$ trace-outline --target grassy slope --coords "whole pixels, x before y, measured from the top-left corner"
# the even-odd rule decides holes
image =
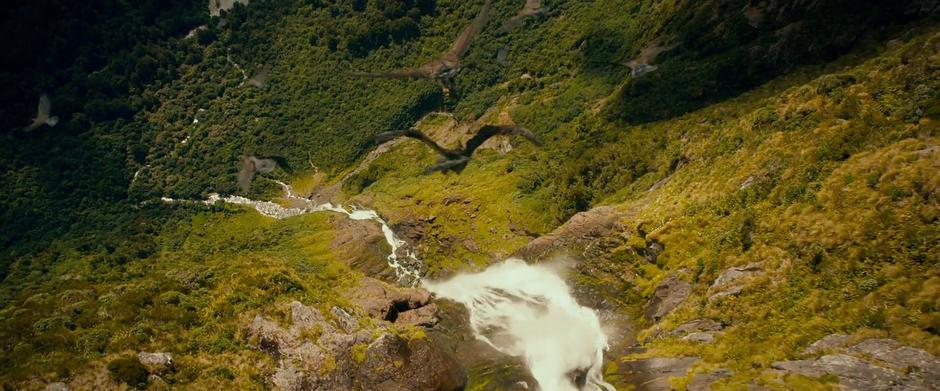
[[[646,298],[664,276],[684,269],[682,276],[695,282],[695,292],[687,305],[665,320],[664,327],[701,317],[713,317],[731,325],[723,339],[710,347],[669,340],[654,341],[648,354],[701,355],[705,360],[701,370],[727,365],[739,374],[725,385],[742,384],[758,376],[772,361],[794,357],[817,338],[832,332],[854,333],[858,338],[884,335],[940,354],[937,259],[940,231],[937,186],[940,158],[934,149],[939,145],[936,101],[939,36],[933,28],[908,31],[899,41],[872,47],[826,66],[807,67],[742,96],[672,120],[632,126],[595,117],[588,112],[557,128],[587,126],[610,141],[587,151],[593,169],[601,172],[623,170],[624,157],[641,156],[652,166],[628,185],[614,190],[599,202],[635,212],[627,227],[642,227],[667,248],[656,264],[648,264],[628,246],[616,250],[623,263],[611,266],[636,275],[635,289]],[[475,239],[482,250],[472,255],[440,238],[427,239],[422,254],[434,270],[449,269],[466,262],[482,265],[514,250],[526,240],[508,228],[510,218],[539,232],[550,222],[551,199],[525,190],[530,177],[538,175],[554,151],[535,151],[525,146],[504,157],[485,150],[460,177],[417,174],[433,160],[421,145],[409,141],[374,163],[381,175],[361,196],[388,213],[393,221],[404,216],[438,216],[433,229]],[[706,289],[724,268],[763,261],[770,273],[748,285],[742,296],[708,304]],[[578,88],[583,79],[577,78],[521,98],[513,116],[523,118],[543,104]],[[659,190],[647,192],[653,183],[670,175],[669,165],[680,155],[687,160]],[[442,205],[445,196],[468,195],[471,202]],[[803,380],[789,379],[791,386],[814,387]],[[552,142],[566,143],[564,130],[559,130]],[[577,102],[587,108],[595,95]],[[480,221],[493,231],[474,229]],[[740,188],[751,177],[751,187]]]
[[[700,354],[708,366],[729,365],[740,373],[732,382],[747,382],[771,361],[792,356],[819,336],[832,331],[891,336],[938,353],[937,229],[936,155],[912,152],[937,143],[936,44],[919,46],[934,34],[928,29],[901,36],[906,46],[873,44],[859,54],[826,66],[802,68],[734,99],[721,101],[753,86],[731,86],[714,99],[693,98],[671,111],[656,105],[658,123],[639,117],[624,105],[672,101],[660,88],[685,84],[701,92],[715,86],[714,68],[689,73],[700,80],[671,77],[699,62],[714,60],[734,64],[743,57],[722,57],[721,47],[668,58],[649,80],[662,85],[649,91],[629,80],[623,68],[591,65],[591,61],[628,59],[660,34],[686,37],[701,25],[677,23],[698,10],[686,2],[556,2],[563,15],[545,23],[535,21],[509,38],[497,38],[490,28],[475,45],[459,80],[461,99],[444,103],[463,120],[472,120],[494,105],[506,108],[514,120],[538,132],[549,145],[540,151],[514,139],[515,150],[506,156],[483,150],[461,176],[416,175],[435,159],[426,149],[410,142],[379,158],[359,179],[371,184],[351,199],[370,203],[395,222],[414,217],[436,217],[419,249],[435,274],[497,261],[528,241],[526,232],[545,233],[576,211],[609,203],[637,212],[631,227],[641,223],[668,248],[656,265],[644,264],[629,246],[618,250],[617,268],[636,274],[635,291],[622,296],[647,295],[661,278],[684,267],[696,285],[696,298],[664,322],[672,324],[705,315],[732,323],[726,337],[710,348],[656,340],[651,353]],[[236,157],[244,152],[283,153],[303,172],[309,159],[330,173],[340,172],[369,146],[370,135],[411,122],[439,97],[434,83],[350,80],[335,77],[348,69],[384,69],[417,64],[443,49],[477,7],[474,3],[441,1],[432,17],[418,17],[422,35],[389,43],[361,57],[342,51],[346,32],[367,24],[346,4],[294,7],[288,2],[258,2],[234,12],[231,25],[198,40],[167,44],[178,56],[178,75],[132,94],[159,102],[130,119],[97,123],[88,131],[79,117],[68,118],[75,139],[110,146],[87,153],[118,174],[101,175],[108,187],[89,185],[88,193],[108,195],[67,205],[77,212],[60,221],[105,222],[108,229],[72,228],[72,234],[41,246],[15,250],[2,289],[2,382],[85,378],[114,358],[143,348],[177,352],[182,370],[172,382],[204,388],[258,387],[271,363],[254,365],[263,355],[249,350],[237,333],[241,314],[252,314],[273,303],[296,299],[325,306],[342,299],[334,293],[356,275],[335,263],[325,249],[331,235],[320,215],[274,223],[246,212],[127,213],[123,188],[140,164],[153,164],[126,193],[137,199],[161,194],[190,196],[214,190],[232,190]],[[20,159],[34,149],[65,157],[51,132],[17,143],[15,164],[4,168],[4,182],[19,184],[3,206],[22,221],[59,209],[55,197],[69,195],[42,187],[50,174],[74,165],[67,160]],[[764,260],[775,270],[738,298],[711,305],[702,302],[705,288],[726,266]],[[273,63],[271,89],[235,89],[241,76],[225,60],[226,47],[250,73],[260,63]],[[658,191],[646,193],[682,156],[689,161]],[[504,42],[510,44],[510,67],[499,68],[490,60]],[[725,41],[705,35],[724,46],[747,45],[749,35]],[[508,16],[518,5],[497,1],[497,17]],[[125,146],[125,139],[145,145],[143,161],[134,161],[137,145]],[[757,86],[786,69],[749,77]],[[751,174],[759,180],[749,190],[737,190]],[[206,108],[197,127],[190,124],[199,107]],[[470,200],[444,204],[445,198],[456,195]],[[741,9],[741,1],[727,1],[729,9]],[[236,361],[226,369],[215,363]]]
[[[180,370],[167,379],[171,383],[209,389],[227,384],[242,389],[261,388],[265,381],[264,371],[274,367],[264,354],[248,346],[239,332],[256,313],[274,311],[272,305],[293,300],[316,304],[326,311],[332,304],[346,304],[336,291],[355,283],[358,274],[334,260],[330,252],[331,233],[328,214],[314,214],[280,222],[246,211],[206,211],[166,225],[155,239],[158,251],[142,258],[122,261],[89,257],[67,257],[46,273],[55,277],[22,290],[20,297],[3,308],[1,340],[8,349],[3,355],[2,364],[5,382],[33,381],[39,383],[20,383],[20,387],[41,388],[43,383],[72,378],[88,387],[100,386],[101,368],[112,359],[144,349],[175,352]]]

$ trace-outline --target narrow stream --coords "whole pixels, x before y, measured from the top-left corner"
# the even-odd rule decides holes
[[[262,215],[277,219],[284,219],[310,213],[327,212],[340,213],[356,221],[370,220],[380,224],[383,235],[391,250],[387,258],[388,266],[395,271],[397,280],[400,284],[408,286],[415,286],[420,282],[422,263],[413,251],[405,249],[407,243],[398,237],[384,219],[380,217],[376,211],[354,207],[347,208],[329,203],[318,204],[306,198],[297,195],[291,186],[279,181],[274,181],[281,186],[284,192],[284,199],[297,206],[286,207],[274,202],[253,200],[245,197],[232,195],[225,196],[214,193],[209,195],[208,199],[203,201],[180,200],[164,197],[160,200],[165,203],[194,203],[211,205],[219,201],[231,204],[249,206]]]
[[[530,265],[519,259],[510,259],[477,273],[461,273],[446,281],[421,281],[422,261],[410,250],[404,251],[407,245],[374,210],[339,206],[328,203],[321,204],[296,194],[292,187],[283,182],[275,181],[282,187],[288,206],[268,201],[259,201],[240,196],[212,194],[204,201],[177,200],[169,198],[160,198],[165,203],[191,203],[211,205],[219,201],[231,204],[249,206],[262,215],[277,219],[284,219],[310,213],[329,212],[342,214],[353,220],[370,220],[378,223],[391,250],[386,262],[395,272],[400,284],[408,286],[421,285],[441,298],[452,300],[465,306],[469,310],[471,328],[475,337],[503,354],[522,358],[542,391],[614,391],[613,387],[603,380],[603,353],[608,348],[606,337],[595,310],[580,305],[575,301],[561,271],[545,265]]]

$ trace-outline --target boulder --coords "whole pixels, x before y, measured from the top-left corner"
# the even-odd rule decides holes
[[[843,347],[848,341],[850,336],[842,334],[830,334],[811,344],[803,353],[805,355],[814,355],[823,351]]]
[[[304,305],[297,301],[290,302],[291,320],[294,326],[303,329],[309,329],[318,326],[332,328],[320,311],[315,308]]]
[[[743,266],[733,267],[726,270],[716,279],[710,289],[715,289],[732,284],[746,278],[759,275],[763,273],[763,267],[761,263],[753,263]]]
[[[384,334],[367,347],[365,360],[359,367],[359,377],[367,384],[382,384],[390,380],[400,387],[411,390],[462,390],[466,382],[466,375],[453,357],[427,338],[414,339],[407,341],[393,334]],[[374,389],[373,385],[362,389]]]
[[[466,379],[464,371],[451,354],[432,338],[428,337],[408,340],[387,331],[375,338],[380,329],[359,329],[359,322],[348,313],[338,307],[331,309],[332,319],[327,319],[316,309],[294,301],[289,306],[291,323],[283,326],[257,315],[245,331],[254,345],[271,355],[277,361],[277,368],[271,379],[273,385],[280,390],[317,390],[322,391],[343,390],[381,390],[398,391],[435,390],[446,391],[463,389]],[[412,296],[403,296],[414,301],[427,300],[418,293]],[[425,306],[413,311],[429,308]]]
[[[65,383],[61,382],[53,382],[55,383],[50,383],[45,387],[45,391],[68,391],[71,389]]]
[[[617,236],[625,229],[620,223],[623,213],[611,206],[601,206],[575,215],[561,226],[551,232],[532,241],[513,255],[531,261],[548,258],[557,252],[565,250],[574,250],[591,247],[601,250],[609,246],[599,244],[607,244],[606,238]]]
[[[722,330],[723,328],[722,324],[714,320],[705,318],[697,319],[682,324],[678,326],[670,332],[670,335],[675,336],[681,336],[698,332],[717,332]]]
[[[432,303],[425,306],[403,312],[401,312],[396,320],[396,323],[428,327],[434,326],[438,323],[439,319],[437,315],[438,311],[437,305]]]
[[[172,354],[163,352],[138,352],[138,359],[140,362],[147,370],[151,374],[162,374],[174,371],[174,363]]]
[[[940,385],[940,359],[923,350],[903,345],[892,339],[868,339],[847,349],[851,353],[878,360],[880,364],[899,371],[921,377],[930,384]]]
[[[817,359],[775,362],[770,367],[789,373],[793,373],[811,377],[819,377],[829,374],[837,376],[841,384],[851,389],[866,391],[897,390],[932,390],[936,384],[940,384],[940,360],[926,351],[903,345],[893,339],[869,339],[847,349],[842,353],[825,355]],[[811,353],[832,349],[839,349],[849,338],[845,335],[833,334],[814,343],[807,351]]]
[[[331,314],[333,315],[333,319],[340,329],[341,329],[346,333],[351,333],[359,329],[359,325],[358,321],[354,318],[348,312],[343,309],[339,307],[333,307],[331,310]]]
[[[658,321],[668,314],[684,301],[691,294],[692,288],[690,283],[674,276],[670,276],[663,281],[657,286],[653,295],[648,302],[644,313],[647,318],[654,321]]]
[[[359,286],[350,292],[353,302],[359,306],[371,317],[392,322],[396,321],[400,313],[426,306],[430,301],[431,294],[427,290],[412,288],[396,288],[377,280],[369,278],[364,278]]]
[[[714,302],[726,297],[739,296],[743,291],[745,287],[738,285],[732,286],[725,289],[708,297],[708,302]]]
[[[783,371],[817,378],[829,374],[837,376],[841,385],[849,387],[853,389],[866,391],[895,390],[924,390],[928,388],[918,387],[913,384],[909,384],[902,375],[889,369],[877,366],[856,357],[843,354],[825,355],[817,360],[805,360],[778,362],[773,363],[770,367]]]
[[[683,337],[682,340],[691,342],[707,344],[713,343],[717,337],[722,334],[719,332],[693,332]]]
[[[265,319],[258,314],[253,320],[246,330],[247,335],[256,340],[255,345],[261,350],[276,358],[281,356],[281,348],[287,345],[287,341],[291,339],[287,331],[283,330],[276,322]]]

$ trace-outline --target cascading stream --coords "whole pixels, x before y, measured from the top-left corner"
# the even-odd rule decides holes
[[[403,285],[416,286],[420,280],[422,263],[413,251],[402,251],[407,244],[398,237],[384,219],[380,217],[376,211],[367,209],[353,208],[348,209],[330,203],[318,204],[306,198],[298,196],[288,184],[276,181],[281,186],[288,201],[302,206],[300,207],[286,207],[270,201],[260,201],[234,195],[224,196],[214,193],[209,195],[209,199],[202,201],[176,200],[164,197],[160,201],[167,203],[193,203],[210,205],[220,201],[231,204],[248,206],[254,209],[262,215],[277,219],[283,219],[312,213],[329,211],[346,215],[350,219],[359,221],[370,220],[379,224],[383,233],[384,238],[391,248],[387,261],[390,268],[395,271],[397,279]]]
[[[614,387],[603,381],[603,354],[607,347],[607,337],[602,329],[597,315],[592,309],[579,305],[572,296],[559,268],[542,265],[530,265],[519,259],[508,259],[481,272],[460,274],[446,281],[422,281],[420,271],[423,265],[411,250],[399,255],[406,243],[395,234],[384,219],[373,210],[353,208],[348,209],[328,203],[321,204],[297,195],[288,184],[276,182],[283,188],[286,200],[297,206],[287,207],[274,202],[253,200],[245,197],[211,194],[205,201],[192,201],[161,198],[165,203],[193,203],[210,205],[220,201],[231,204],[249,206],[263,215],[277,219],[283,219],[310,213],[328,211],[342,214],[353,220],[370,220],[380,224],[385,240],[392,249],[387,261],[401,284],[413,286],[420,284],[441,298],[446,298],[462,304],[469,310],[471,327],[476,337],[502,353],[522,358],[543,391],[614,391]]]
[[[607,348],[607,339],[596,313],[592,309],[579,305],[574,299],[559,270],[543,265],[530,265],[519,259],[509,259],[478,273],[461,274],[442,282],[423,281],[423,286],[440,297],[450,299],[463,304],[469,311],[471,327],[476,337],[504,354],[522,358],[543,391],[613,391],[614,387],[604,381],[602,375],[603,353]]]

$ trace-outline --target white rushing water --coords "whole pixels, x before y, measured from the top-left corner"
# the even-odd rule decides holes
[[[205,201],[178,200],[166,197],[160,198],[163,203],[192,203],[210,205],[220,201],[231,204],[249,206],[262,215],[277,219],[284,219],[310,213],[323,212],[333,212],[342,214],[353,220],[361,221],[370,220],[379,224],[383,233],[384,238],[391,248],[387,261],[390,268],[395,271],[399,283],[412,286],[417,285],[421,277],[420,271],[422,264],[413,251],[405,251],[406,242],[398,238],[386,221],[373,210],[352,207],[348,209],[342,206],[329,203],[318,204],[306,198],[298,196],[289,185],[282,182],[276,181],[284,191],[286,199],[300,207],[286,207],[273,202],[253,200],[245,197],[231,195],[225,196],[213,193]]]
[[[604,381],[602,376],[603,353],[607,348],[607,338],[601,327],[597,314],[591,309],[580,305],[575,301],[559,270],[545,265],[530,265],[519,259],[509,259],[478,273],[462,274],[441,282],[424,281],[423,286],[440,297],[451,299],[464,305],[469,311],[471,327],[476,337],[502,353],[522,358],[543,391],[574,391],[578,390],[613,391],[614,387]]]

